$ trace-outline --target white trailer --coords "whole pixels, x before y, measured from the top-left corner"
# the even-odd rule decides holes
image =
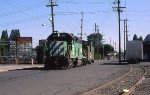
[[[126,46],[126,60],[129,61],[127,62],[131,64],[138,63],[142,60],[143,60],[143,42],[141,41],[127,41]]]

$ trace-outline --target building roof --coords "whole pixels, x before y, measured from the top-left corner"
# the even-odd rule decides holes
[[[144,42],[150,42],[150,34],[149,34],[145,37]]]

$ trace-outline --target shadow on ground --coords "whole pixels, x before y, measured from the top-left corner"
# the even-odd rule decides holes
[[[14,70],[35,70],[39,71],[37,70],[44,71],[57,70],[65,70],[60,68],[54,68],[46,70],[48,69],[44,69],[44,67],[31,67],[33,68],[29,68],[17,69]],[[13,70],[8,70],[11,71],[15,71]]]
[[[117,62],[107,62],[99,65],[129,65],[127,62],[121,62],[121,64],[120,64],[116,61]]]

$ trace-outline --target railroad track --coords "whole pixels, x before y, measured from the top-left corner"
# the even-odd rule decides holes
[[[150,78],[150,64],[149,66],[145,66],[143,67],[145,70],[145,78]]]
[[[80,95],[129,95],[135,91],[135,90],[138,86],[138,85],[142,83],[145,78],[146,77],[150,77],[150,74],[146,74],[146,67],[138,68],[132,68],[132,65],[130,69],[126,74],[125,74],[117,79],[105,84],[98,86],[95,88],[89,91],[85,92],[82,94]]]
[[[150,95],[150,91],[149,93],[150,89],[150,85],[149,87],[150,83],[150,64],[149,66],[145,66],[143,67],[145,71],[145,75],[143,76],[145,79],[135,90],[130,94],[134,95]]]

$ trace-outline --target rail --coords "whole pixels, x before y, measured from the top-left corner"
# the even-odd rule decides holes
[[[97,95],[98,90],[102,88],[104,88],[110,85],[124,77],[128,75],[133,69],[131,65],[130,66],[130,70],[122,76],[114,80],[102,85],[98,86],[95,88],[89,91],[87,91],[81,94],[82,95]]]
[[[144,70],[144,74],[143,75],[138,82],[129,89],[129,92],[124,93],[123,95],[132,95],[130,94],[135,93],[133,92],[137,90],[135,90],[139,85],[140,84],[146,79],[144,78],[148,78],[146,77],[150,75],[147,75],[148,71],[147,73],[146,70],[147,68],[146,67],[149,67],[150,67],[150,66],[143,66],[142,69]],[[150,69],[150,68],[148,68],[149,69]]]

